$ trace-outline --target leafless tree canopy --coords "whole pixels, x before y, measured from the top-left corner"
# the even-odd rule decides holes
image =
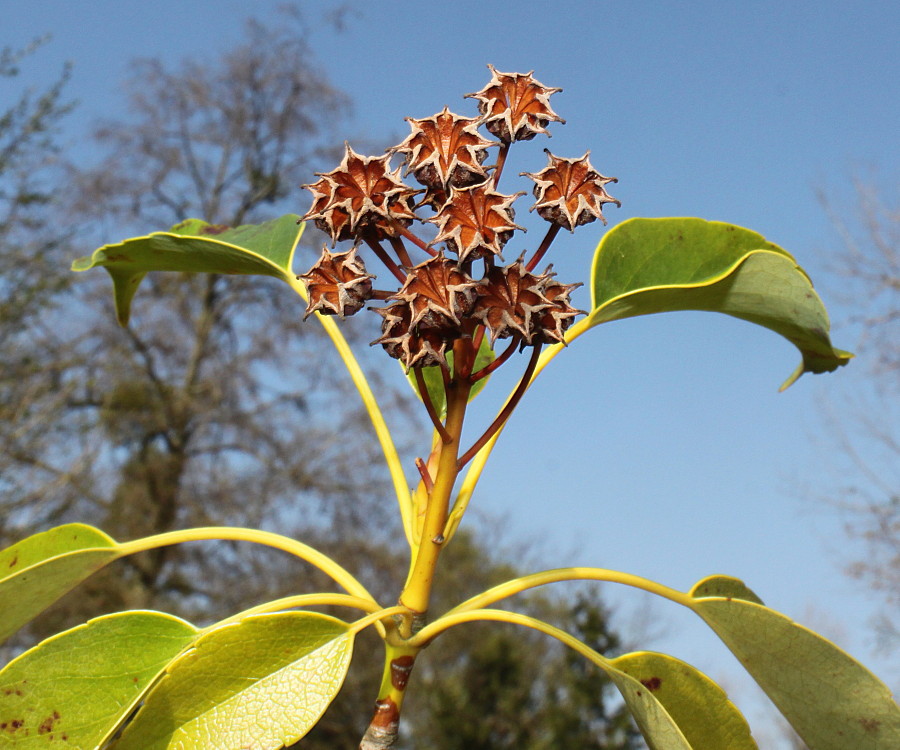
[[[867,375],[836,403],[826,403],[827,429],[839,474],[831,490],[824,493],[826,500],[844,512],[850,536],[863,542],[863,551],[848,571],[874,588],[884,599],[883,613],[876,625],[886,645],[900,644],[900,629],[896,624],[900,615],[900,205],[895,194],[871,181],[857,180],[855,207],[842,213],[822,197],[843,242],[832,260],[832,292],[852,313],[839,322],[857,332],[857,364]]]
[[[18,296],[3,311],[23,309],[20,277],[43,280],[30,293],[46,301],[14,343],[19,367],[4,362],[3,453],[0,457],[6,538],[68,520],[88,520],[118,537],[129,538],[192,525],[237,524],[348,533],[384,527],[391,506],[374,439],[347,379],[314,321],[302,324],[303,301],[269,278],[153,274],[143,283],[128,330],[114,324],[109,279],[101,272],[72,279],[57,255],[52,273],[42,274],[40,251],[31,249],[26,262],[6,251],[3,289]],[[334,158],[327,125],[346,113],[347,101],[314,66],[305,38],[287,23],[271,28],[249,21],[244,42],[209,63],[140,61],[128,85],[132,109],[123,121],[106,121],[94,135],[99,162],[89,167],[70,163],[64,190],[57,189],[54,224],[68,227],[67,262],[101,243],[165,228],[192,215],[231,226],[303,210],[297,185]],[[163,551],[131,564],[129,588],[112,605],[166,605],[189,617],[192,608],[206,618],[247,604],[257,593],[249,583],[253,566],[228,548],[217,555]],[[7,195],[34,172],[15,143],[27,142],[29,124],[13,120],[3,185]],[[20,105],[32,118],[61,116],[57,86],[36,103]],[[39,237],[22,219],[29,199],[21,186],[6,224]],[[32,158],[44,158],[46,145],[32,139]],[[44,286],[61,289],[52,299]]]

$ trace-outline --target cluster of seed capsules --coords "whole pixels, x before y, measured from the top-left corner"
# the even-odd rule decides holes
[[[301,277],[308,291],[307,316],[315,312],[343,317],[355,314],[371,300],[385,301],[384,307],[371,308],[382,316],[382,335],[375,341],[408,369],[447,364],[447,354],[460,339],[511,339],[510,349],[563,341],[566,330],[580,311],[571,307],[570,294],[578,285],[559,284],[549,266],[543,274],[533,272],[558,232],[601,219],[603,203],[621,204],[606,192],[605,186],[616,179],[602,176],[589,164],[589,152],[579,159],[560,158],[547,151],[549,163],[541,172],[521,174],[534,181],[535,210],[551,227],[532,257],[501,265],[503,247],[520,227],[514,223],[513,202],[524,193],[505,195],[496,190],[510,144],[547,133],[549,122],[564,122],[550,107],[549,97],[562,89],[545,87],[529,74],[502,73],[489,66],[493,76],[483,90],[466,96],[477,99],[480,117],[466,118],[446,109],[425,119],[408,118],[412,133],[381,157],[357,155],[347,144],[342,164],[305,187],[313,193],[313,205],[303,219],[313,221],[336,242],[352,241],[351,249],[333,252],[324,246],[320,260]],[[395,290],[376,289],[359,252],[360,243],[369,247],[401,285]],[[438,230],[429,244],[409,231],[414,221],[433,223]],[[405,240],[429,257],[421,263],[413,263]],[[423,187],[416,189],[402,182],[402,166]],[[489,149],[498,148],[496,162],[486,165]],[[404,164],[392,170],[391,159],[402,156]],[[478,131],[481,126],[498,140],[489,140]]]

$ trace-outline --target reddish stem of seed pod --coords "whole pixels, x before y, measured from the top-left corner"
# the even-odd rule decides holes
[[[397,254],[398,258],[403,266],[407,268],[412,268],[414,265],[405,247],[401,238],[391,236],[389,240],[392,247]]]
[[[538,361],[541,345],[537,344],[533,348],[531,357],[524,373],[515,391],[501,411],[484,433],[463,456],[458,459],[457,466],[458,471],[464,467],[498,431],[505,423],[523,396],[530,382]]]
[[[433,480],[425,462],[420,456],[415,459],[415,464],[424,484],[427,493],[431,493],[434,486]]]
[[[496,190],[507,156],[511,143],[503,143],[500,148],[492,176],[493,186]]]
[[[422,369],[414,366],[413,370],[420,396],[425,406],[430,419],[444,444],[450,443],[452,439],[439,417],[432,401],[422,373]]]
[[[377,241],[367,238],[366,242],[376,255],[398,280],[401,284],[405,283],[407,276],[390,257]]]
[[[535,254],[527,264],[525,268],[526,272],[531,272],[540,262],[546,253],[562,226],[554,223],[548,228],[547,232]]]
[[[517,347],[520,342],[519,337],[514,337],[504,352],[483,368],[472,375],[471,380],[473,383],[491,374],[508,360]]]
[[[406,238],[418,247],[432,256],[438,255],[438,252],[433,249],[420,238],[408,230],[408,229],[398,222],[393,222],[393,227],[401,236]]]
[[[486,330],[484,326],[479,325],[475,331],[472,338],[473,345],[473,349],[477,356],[477,353],[480,349]]]

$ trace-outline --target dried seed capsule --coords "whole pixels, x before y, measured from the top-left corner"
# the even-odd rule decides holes
[[[381,344],[389,356],[401,361],[407,370],[413,367],[425,367],[435,365],[447,366],[446,349],[449,342],[444,332],[424,326],[411,326],[412,312],[409,302],[398,300],[383,308],[373,308],[383,317],[382,328],[382,335],[371,344]]]
[[[411,269],[404,284],[398,292],[391,296],[390,300],[401,300],[408,303],[411,311],[410,325],[414,327],[423,326],[430,329],[446,332],[456,339],[463,318],[469,314],[474,303],[476,282],[453,261],[440,254],[427,260]]]
[[[599,219],[607,224],[601,210],[604,203],[615,203],[618,207],[622,204],[606,192],[605,185],[618,180],[602,175],[593,168],[589,160],[590,151],[579,159],[567,159],[555,156],[545,149],[549,159],[548,167],[537,173],[521,173],[535,182],[534,192],[537,202],[529,210],[536,210],[542,218],[572,231],[577,226]]]
[[[322,179],[315,183],[302,186],[313,193],[313,205],[303,220],[314,220],[317,227],[331,236],[333,241],[365,238],[377,240],[396,235],[393,221],[407,227],[414,219],[413,206],[417,191],[404,184],[400,178],[399,169],[391,171],[389,163],[390,155],[379,157],[362,157],[346,145],[345,156],[338,168],[327,173],[317,173]]]
[[[372,295],[372,283],[373,275],[367,273],[362,259],[358,257],[356,247],[344,252],[332,253],[324,245],[321,257],[308,273],[297,276],[305,282],[309,299],[304,319],[316,311],[328,315],[337,315],[342,318],[356,313]]]
[[[477,130],[479,118],[465,118],[451,112],[445,107],[443,111],[431,117],[420,119],[406,118],[413,132],[400,144],[392,149],[391,153],[404,154],[407,166],[407,173],[412,172],[418,182],[430,188],[462,187],[484,182],[488,175],[482,166],[489,147],[497,144],[484,138]]]
[[[526,272],[524,263],[520,260],[507,266],[496,266],[490,269],[484,279],[479,283],[478,294],[471,317],[485,325],[494,341],[499,338],[518,337],[526,345],[555,341],[562,342],[564,333],[574,316],[580,313],[569,305],[569,293],[579,285],[564,285],[554,281],[549,269],[544,275],[537,275]]]
[[[500,255],[503,247],[516,229],[524,229],[514,223],[514,212],[512,204],[523,192],[508,196],[494,191],[485,185],[477,185],[467,188],[452,188],[449,199],[435,216],[427,221],[438,225],[439,231],[433,242],[445,242],[448,249],[458,255],[460,261]]]
[[[546,87],[532,77],[533,70],[526,74],[498,72],[492,65],[488,65],[493,77],[483,90],[465,96],[477,99],[487,130],[504,143],[522,140],[529,140],[539,133],[549,134],[545,127],[552,121],[565,122],[552,109],[549,103],[549,96],[563,89]]]

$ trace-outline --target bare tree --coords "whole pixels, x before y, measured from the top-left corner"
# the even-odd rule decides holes
[[[62,521],[88,519],[117,537],[130,538],[192,525],[241,524],[347,535],[387,524],[386,480],[356,397],[346,398],[350,384],[315,325],[301,325],[303,303],[271,280],[246,277],[171,275],[148,278],[137,300],[131,328],[119,329],[112,318],[109,282],[103,273],[81,276],[64,295],[65,307],[34,322],[27,331],[34,370],[9,399],[8,433],[0,458],[7,534],[15,536]],[[347,99],[326,82],[295,19],[272,27],[249,21],[245,41],[208,64],[188,61],[170,68],[158,61],[139,61],[130,80],[131,110],[127,120],[105,122],[94,135],[103,158],[92,167],[69,166],[66,216],[71,217],[70,254],[84,254],[103,241],[165,228],[193,216],[230,227],[303,209],[287,200],[299,193],[295,186],[334,158],[328,124],[347,113]],[[266,555],[237,555],[223,544],[216,553],[165,549],[136,559],[97,584],[96,591],[113,592],[105,606],[157,606],[204,619],[254,603],[262,580],[269,589],[285,585],[278,562]],[[257,574],[273,565],[270,576]]]
[[[827,429],[838,471],[832,489],[824,492],[824,498],[844,514],[849,535],[863,543],[863,551],[849,567],[848,571],[884,596],[884,609],[876,624],[885,646],[900,643],[900,629],[897,624],[900,613],[900,203],[885,190],[877,187],[874,181],[856,181],[856,210],[847,218],[836,211],[823,194],[822,201],[830,213],[843,243],[831,263],[833,292],[852,312],[843,323],[858,332],[857,354],[865,368],[865,380],[854,384],[853,390],[843,395],[840,404],[826,403]]]
[[[0,352],[0,440],[7,455],[17,454],[28,429],[25,423],[39,419],[38,412],[28,410],[34,388],[33,378],[42,368],[42,352],[34,334],[44,324],[46,315],[68,286],[69,274],[60,271],[65,245],[65,233],[53,219],[53,197],[58,178],[58,133],[61,123],[72,105],[64,101],[63,93],[70,69],[65,66],[56,80],[42,90],[26,89],[20,92],[11,106],[0,113]],[[21,66],[47,40],[38,40],[23,50],[0,49],[0,80],[13,87]],[[20,481],[32,472],[41,461],[36,454],[23,455],[19,473],[14,475],[0,462],[0,493],[13,498],[23,486]],[[0,517],[0,536],[10,522],[3,513]]]

